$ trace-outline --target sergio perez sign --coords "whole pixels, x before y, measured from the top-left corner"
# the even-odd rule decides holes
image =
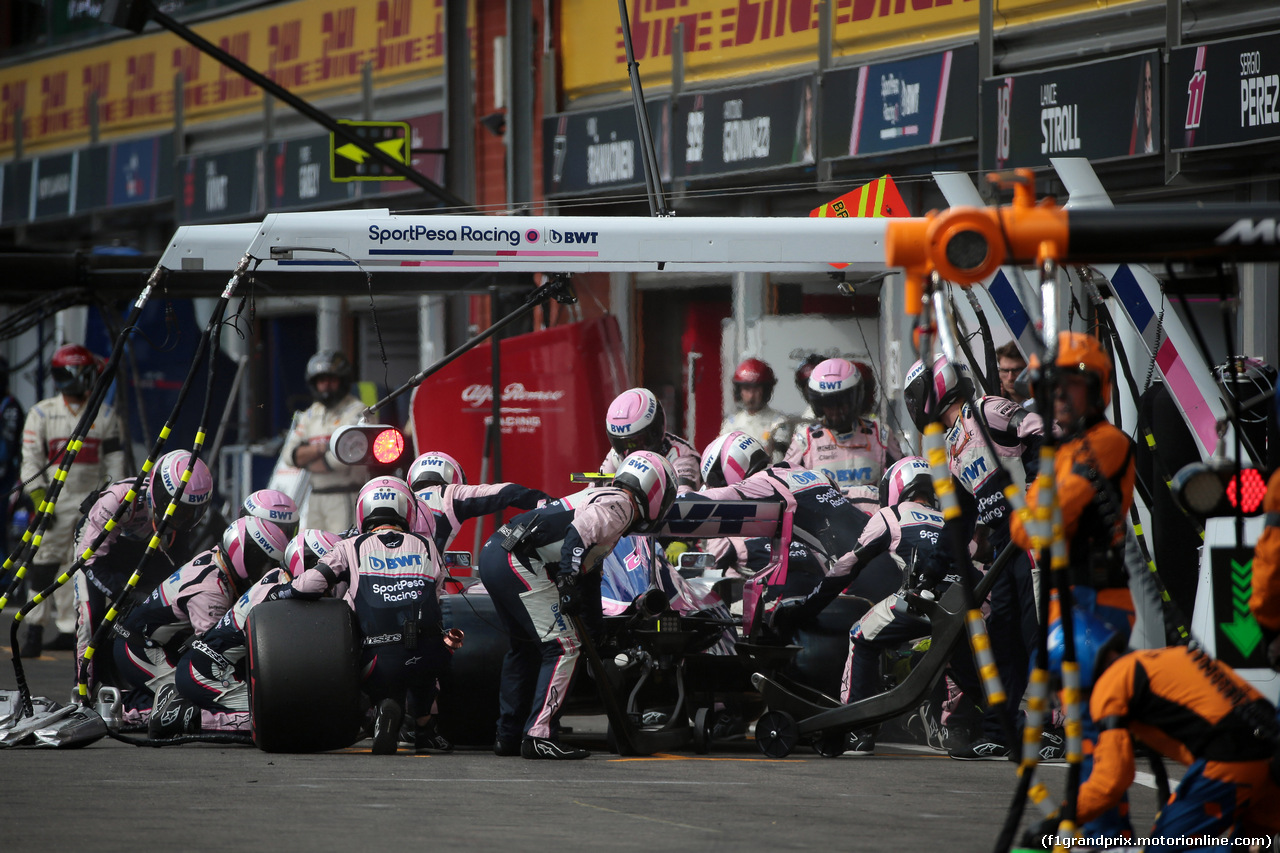
[[[1280,32],[1197,45],[1170,51],[1168,66],[1169,145],[1175,151],[1257,142],[1280,137]]]

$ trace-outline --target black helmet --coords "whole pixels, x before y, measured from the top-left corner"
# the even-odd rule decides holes
[[[323,350],[310,357],[306,367],[306,381],[314,398],[326,406],[330,406],[345,397],[349,392],[352,380],[353,372],[349,359],[343,353],[333,350]],[[337,389],[322,394],[317,388],[317,381],[326,375],[338,379]]]

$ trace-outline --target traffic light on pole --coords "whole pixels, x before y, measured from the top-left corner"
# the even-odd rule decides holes
[[[330,447],[340,462],[347,465],[391,465],[398,461],[404,453],[406,444],[403,433],[392,425],[358,424],[339,427],[331,436]]]
[[[1219,457],[1213,457],[1206,462],[1192,463],[1179,470],[1170,483],[1174,498],[1182,509],[1191,515],[1203,517],[1236,516],[1253,516],[1262,513],[1267,483],[1261,471],[1255,468],[1236,469],[1230,461]]]

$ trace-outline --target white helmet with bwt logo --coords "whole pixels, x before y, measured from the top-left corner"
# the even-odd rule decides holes
[[[652,392],[644,388],[633,388],[622,393],[610,404],[606,418],[606,426],[612,448],[621,456],[640,451],[662,451],[665,441],[665,414],[661,404]]]
[[[677,489],[675,472],[668,460],[658,454],[646,451],[639,451],[626,456],[613,480],[613,486],[626,490],[636,498],[642,522],[649,528],[663,518],[674,502]]]
[[[466,479],[462,467],[458,461],[448,454],[436,451],[421,454],[411,464],[407,479],[412,489],[418,491],[433,485],[466,485]]]
[[[242,516],[251,516],[277,524],[289,535],[296,533],[299,521],[299,512],[296,503],[286,494],[277,490],[263,489],[251,493],[242,503]]]
[[[304,529],[291,539],[285,551],[282,565],[294,579],[308,569],[313,568],[340,540],[339,535],[318,529]]]
[[[767,467],[770,462],[769,453],[757,439],[741,431],[731,431],[713,441],[704,451],[701,462],[701,475],[704,483],[711,488],[735,485]]]
[[[242,590],[259,579],[273,563],[278,565],[285,557],[289,539],[277,524],[253,517],[246,517],[237,520],[227,527],[222,537],[220,550],[224,564],[231,573],[237,588]]]
[[[375,526],[387,524],[397,526],[406,531],[411,529],[416,519],[418,500],[406,482],[396,477],[383,476],[371,479],[359,492],[356,509],[357,527],[362,532],[367,532]]]
[[[185,476],[188,478],[180,499],[173,509],[169,526],[171,530],[186,531],[194,527],[203,516],[211,501],[213,489],[211,473],[203,460],[197,460],[188,475],[192,454],[184,449],[165,453],[158,461],[151,475],[147,496],[154,522],[158,522],[160,516],[166,513]]]

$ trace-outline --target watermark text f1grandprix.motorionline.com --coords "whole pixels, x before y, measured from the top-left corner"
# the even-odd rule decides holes
[[[1161,847],[1171,847],[1179,849],[1224,846],[1247,848],[1272,849],[1272,836],[1251,837],[1225,837],[1205,835],[1157,837],[1153,838],[1139,837],[1135,838],[1113,837],[1072,837],[1049,834],[1041,837],[1041,844],[1046,850],[1058,845],[1064,848],[1102,848],[1125,847],[1155,849]]]

